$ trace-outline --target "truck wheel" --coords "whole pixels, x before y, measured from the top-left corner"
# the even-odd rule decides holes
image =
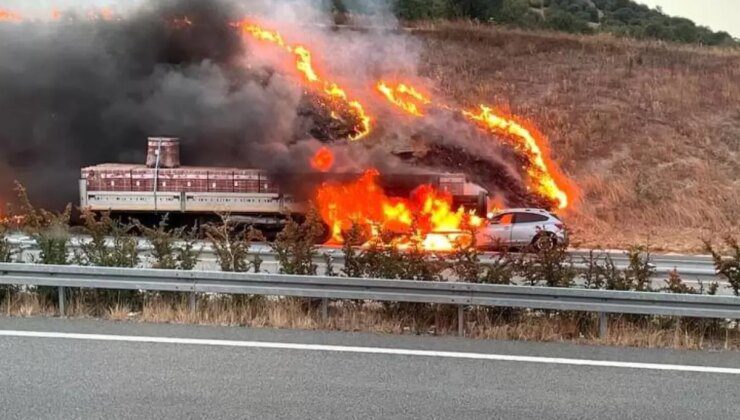
[[[331,230],[330,226],[325,223],[321,222],[323,229],[323,230],[321,235],[316,238],[316,244],[320,245],[324,244],[331,239]]]

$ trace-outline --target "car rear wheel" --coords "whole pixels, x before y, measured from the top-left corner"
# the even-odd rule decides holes
[[[543,251],[548,251],[553,249],[557,244],[557,240],[552,233],[540,233],[533,239],[532,244],[533,249],[538,252]]]

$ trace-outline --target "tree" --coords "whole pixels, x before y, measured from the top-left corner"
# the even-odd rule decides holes
[[[590,31],[587,20],[581,19],[572,14],[562,10],[558,9],[549,14],[546,19],[546,24],[549,28],[562,31],[574,33],[584,33]]]
[[[681,18],[671,18],[671,24],[673,35],[673,39],[676,41],[686,43],[695,43],[700,39],[696,25],[690,20]]]
[[[528,1],[524,0],[504,0],[499,8],[493,12],[491,14],[495,20],[499,22],[521,25],[526,25],[528,22],[527,18],[530,12]]]

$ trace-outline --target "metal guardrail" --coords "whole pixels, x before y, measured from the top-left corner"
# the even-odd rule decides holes
[[[324,298],[324,313],[327,299],[351,299],[446,304],[458,305],[459,328],[462,329],[463,306],[472,305],[596,312],[600,313],[600,334],[606,334],[606,314],[610,313],[734,319],[740,319],[740,297],[615,291],[479,284],[456,282],[444,282],[266,274],[93,267],[0,263],[0,284],[51,286],[60,288],[60,312],[64,313],[64,287],[85,288],[188,292],[194,297],[196,293],[215,293]]]

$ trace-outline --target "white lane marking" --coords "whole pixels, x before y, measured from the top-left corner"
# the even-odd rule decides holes
[[[173,344],[272,349],[374,354],[388,355],[432,357],[533,363],[620,368],[691,372],[733,374],[740,375],[740,368],[713,367],[707,366],[663,364],[628,362],[529,356],[477,353],[373,347],[290,343],[228,340],[139,336],[69,333],[29,331],[0,330],[0,336],[13,337],[45,338],[102,341]]]

